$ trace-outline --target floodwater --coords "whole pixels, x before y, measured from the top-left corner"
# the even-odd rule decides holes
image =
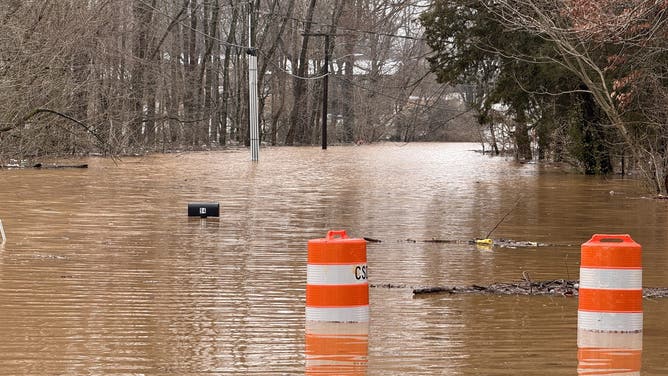
[[[0,375],[299,375],[316,373],[386,375],[564,375],[589,374],[586,359],[578,360],[577,297],[434,295],[413,297],[411,287],[462,285],[520,281],[524,272],[534,280],[578,278],[580,244],[596,233],[627,233],[643,246],[644,286],[668,288],[668,200],[647,200],[634,180],[583,176],[533,164],[518,165],[509,159],[491,158],[472,151],[478,144],[396,144],[319,148],[262,148],[259,162],[251,163],[248,150],[160,155],[116,161],[94,158],[84,160],[89,169],[0,170],[0,216],[8,239],[0,249]],[[304,318],[307,240],[324,237],[331,229],[345,229],[351,237],[371,237],[383,242],[367,244],[370,288],[370,324],[308,328]],[[627,374],[668,375],[668,299],[644,300],[644,333],[628,342],[641,345],[639,369]],[[544,247],[478,249],[465,241],[486,235],[508,213],[490,237],[550,244]],[[188,202],[220,202],[220,218],[187,218]],[[607,365],[610,374],[626,371]],[[423,242],[430,239],[457,241],[444,243]],[[406,287],[386,288],[387,283]]]

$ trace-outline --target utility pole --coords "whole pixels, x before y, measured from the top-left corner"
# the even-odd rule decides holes
[[[325,33],[303,33],[302,36],[317,36],[324,37],[324,64],[322,69],[323,77],[323,90],[322,95],[323,99],[322,114],[322,124],[321,137],[322,149],[325,150],[327,149],[327,125],[328,103],[328,89],[329,67],[329,53],[330,35]]]
[[[259,161],[259,135],[258,114],[257,73],[257,50],[252,46],[253,38],[252,19],[253,11],[252,2],[249,2],[248,29],[248,50],[247,48],[248,62],[249,92],[249,121],[250,137],[251,159],[253,161]]]
[[[323,99],[322,122],[322,134],[321,139],[322,145],[322,149],[325,150],[327,149],[327,128],[328,106],[328,96],[329,60],[329,45],[330,39],[329,35],[324,35],[324,50],[325,48],[323,71]]]

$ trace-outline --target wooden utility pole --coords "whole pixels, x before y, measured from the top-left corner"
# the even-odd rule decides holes
[[[329,43],[330,39],[329,35],[324,35],[324,40],[325,44],[324,48],[325,52],[324,56],[323,75],[323,100],[322,123],[322,132],[321,141],[323,150],[327,149],[327,128],[328,106],[328,84],[329,72],[328,68],[329,62]]]

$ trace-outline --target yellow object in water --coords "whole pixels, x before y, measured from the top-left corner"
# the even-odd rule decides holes
[[[491,245],[493,244],[493,240],[488,238],[484,239],[475,239],[475,243],[478,245]]]

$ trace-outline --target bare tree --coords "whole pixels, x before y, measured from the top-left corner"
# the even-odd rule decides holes
[[[0,153],[4,157],[35,158],[45,154],[129,153],[186,148],[191,149],[247,142],[248,106],[245,52],[250,36],[258,53],[260,106],[264,140],[273,144],[310,144],[318,141],[322,102],[322,80],[317,71],[324,64],[324,38],[310,36],[313,32],[330,35],[330,99],[331,131],[341,136],[333,142],[374,141],[391,137],[400,121],[419,122],[440,111],[444,92],[427,72],[420,26],[415,21],[422,8],[420,0],[365,0],[320,2],[313,0],[253,0],[251,8],[246,0],[104,0],[22,1],[8,0],[0,3],[0,89]],[[412,124],[418,133],[436,131],[431,126]],[[250,32],[245,18],[250,14]]]
[[[301,142],[306,141],[307,127],[307,122],[305,109],[307,108],[306,91],[306,83],[305,79],[308,66],[308,47],[311,36],[312,25],[316,2],[316,0],[309,0],[304,27],[304,31],[302,34],[302,42],[298,60],[296,62],[298,66],[295,77],[293,81],[294,101],[293,107],[290,118],[291,122],[285,141],[285,145],[292,145],[296,140]]]

